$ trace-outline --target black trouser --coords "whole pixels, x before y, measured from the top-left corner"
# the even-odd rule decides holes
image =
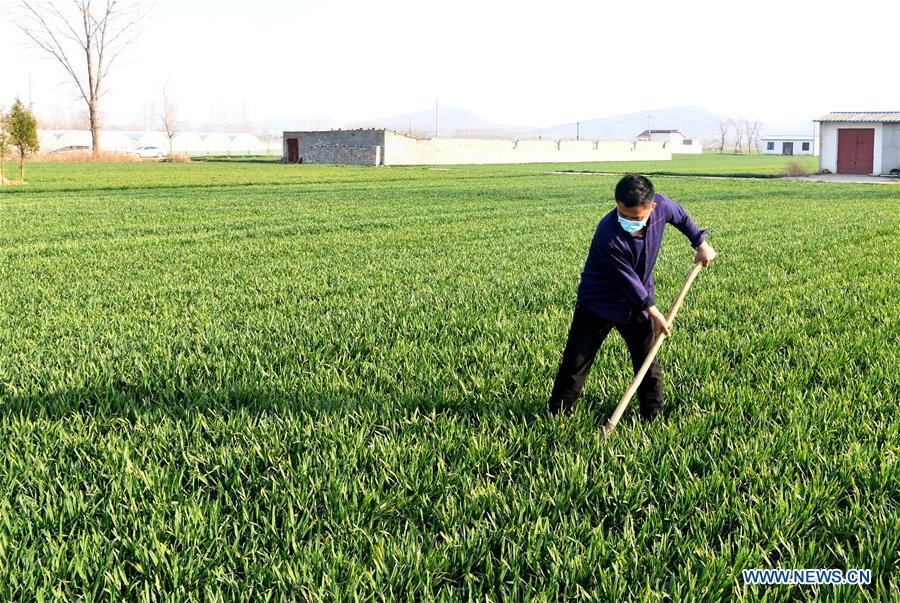
[[[580,395],[598,350],[613,326],[621,334],[629,350],[635,375],[655,342],[652,319],[639,315],[627,324],[615,323],[599,316],[576,304],[568,337],[549,403],[549,410],[555,414],[561,411],[570,412],[574,403]],[[648,420],[663,412],[664,404],[662,385],[662,374],[658,359],[654,359],[637,390],[641,417]]]

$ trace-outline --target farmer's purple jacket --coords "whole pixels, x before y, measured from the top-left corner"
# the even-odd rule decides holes
[[[627,233],[618,222],[617,212],[614,208],[602,218],[597,227],[580,280],[577,298],[578,304],[598,315],[612,321],[622,323],[628,322],[638,314],[649,316],[647,309],[655,304],[653,271],[661,245],[665,225],[670,222],[687,237],[693,247],[698,247],[705,239],[709,229],[699,229],[684,208],[674,201],[660,194],[655,194],[656,206],[649,216],[644,235],[636,236]]]

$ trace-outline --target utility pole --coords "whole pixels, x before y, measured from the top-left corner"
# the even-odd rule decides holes
[[[408,130],[407,135],[410,136],[411,134],[411,116],[408,116]]]
[[[652,140],[652,126],[651,124],[652,116],[653,115],[649,114],[646,116],[648,120],[648,130],[647,128],[648,136],[648,140]]]
[[[29,101],[29,109],[33,114],[33,108],[32,85],[32,77],[29,73],[28,79]]]
[[[576,122],[576,141],[580,140],[580,122]]]
[[[438,101],[436,98],[435,103],[435,130],[434,137],[437,138],[438,136]]]

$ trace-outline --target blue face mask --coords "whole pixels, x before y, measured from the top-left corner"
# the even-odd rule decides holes
[[[634,221],[626,219],[622,217],[617,214],[619,224],[620,224],[625,231],[630,233],[634,233],[642,229],[647,223],[647,219],[640,221]]]

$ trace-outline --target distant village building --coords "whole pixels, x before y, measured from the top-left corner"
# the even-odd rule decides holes
[[[686,138],[679,130],[655,130],[645,130],[638,135],[638,140],[646,140],[664,143],[665,147],[670,149],[673,154],[697,154],[702,153],[702,143],[697,139]]]
[[[821,151],[818,168],[834,173],[845,174],[888,175],[900,173],[900,111],[895,112],[833,112],[814,120],[820,124]]]
[[[762,154],[791,156],[800,155],[818,155],[819,149],[819,140],[813,136],[793,135],[773,135],[763,137],[760,141]]]
[[[378,165],[493,164],[653,160],[671,160],[672,153],[663,143],[654,141],[578,140],[512,140],[477,138],[418,138],[383,128],[316,131],[284,131],[283,136],[283,161],[287,163]]]

